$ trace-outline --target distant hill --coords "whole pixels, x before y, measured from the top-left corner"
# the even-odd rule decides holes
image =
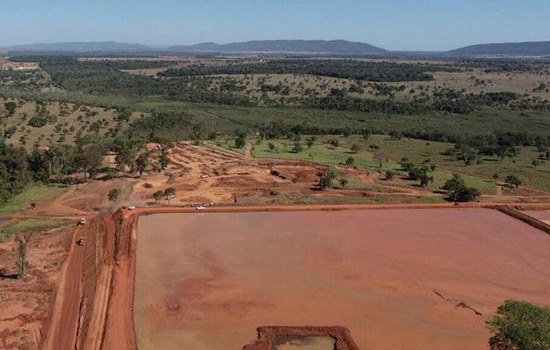
[[[222,53],[283,53],[306,54],[353,55],[374,55],[416,57],[434,57],[438,56],[457,57],[512,56],[550,56],[550,41],[539,42],[508,43],[475,45],[444,52],[436,52],[390,51],[365,43],[342,40],[265,40],[261,41],[238,42],[226,44],[219,44],[211,42],[185,46],[179,45],[164,47],[154,47],[145,45],[110,41],[102,42],[74,42],[52,43],[40,43],[0,48],[0,53],[13,52],[33,52],[100,53]]]
[[[107,41],[109,42],[76,42],[54,43],[40,43],[34,44],[13,46],[6,48],[9,51],[20,51],[43,52],[129,52],[148,51],[152,51],[153,49],[145,45]]]
[[[342,40],[334,40],[330,41],[320,40],[267,40],[263,41],[258,41],[240,42],[227,44],[205,43],[188,46],[172,46],[167,48],[167,50],[176,52],[229,53],[304,53],[331,54],[385,54],[389,52],[369,44]]]
[[[446,54],[452,56],[486,56],[490,55],[511,56],[550,56],[550,41],[543,42],[533,42],[511,43],[487,44],[474,45],[461,48],[447,52]]]

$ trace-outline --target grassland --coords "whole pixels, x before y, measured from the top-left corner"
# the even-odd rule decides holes
[[[539,154],[535,147],[520,147],[520,153],[519,157],[501,159],[497,157],[480,156],[481,163],[468,165],[452,156],[444,155],[444,151],[455,146],[450,143],[432,142],[410,139],[392,140],[387,136],[376,135],[365,141],[358,136],[353,136],[341,139],[342,148],[348,148],[355,143],[362,145],[377,145],[384,156],[397,161],[404,157],[416,164],[428,163],[436,165],[438,168],[474,176],[480,179],[478,185],[488,184],[496,173],[502,181],[507,175],[513,174],[519,177],[526,186],[545,191],[550,191],[550,162],[541,161],[540,165],[535,168],[532,164],[533,160],[539,159]]]
[[[402,166],[398,163],[402,157],[408,157],[414,164],[426,164],[426,150],[419,146],[423,144],[428,148],[430,152],[434,152],[425,141],[414,140],[415,145],[407,144],[403,141],[396,141],[401,143],[399,148],[394,141],[389,141],[387,136],[374,136],[368,140],[364,140],[358,136],[354,135],[348,138],[336,137],[340,141],[340,146],[335,148],[327,144],[328,140],[335,138],[328,136],[319,137],[311,148],[306,147],[303,151],[298,153],[292,152],[294,142],[287,140],[275,140],[256,142],[252,151],[253,156],[259,158],[271,158],[295,160],[304,160],[333,166],[345,164],[349,157],[354,159],[353,165],[360,167],[370,168],[382,171],[391,170],[400,171]],[[468,185],[476,188],[484,194],[496,194],[496,183],[488,177],[484,178],[475,175],[463,174],[464,179]],[[440,189],[447,180],[451,179],[455,169],[437,168],[431,175],[434,179],[433,183],[429,184],[428,188],[436,191]],[[389,185],[410,187],[417,186],[415,182],[396,177],[386,183]],[[359,145],[360,149],[357,153],[353,153],[350,149],[353,144]],[[381,148],[375,152],[367,147],[373,144],[377,145]],[[392,152],[388,152],[386,148],[388,142],[393,146]],[[435,159],[428,162],[437,166],[442,164]],[[275,146],[274,150],[269,150],[269,142]],[[442,148],[440,152],[453,145],[445,144],[447,148]]]
[[[435,89],[446,87],[458,90],[465,89],[469,92],[478,94],[484,92],[499,92],[512,91],[523,94],[529,94],[534,97],[544,99],[550,99],[550,91],[546,89],[538,91],[536,89],[542,82],[550,87],[550,75],[544,75],[526,72],[518,73],[485,72],[481,69],[474,69],[469,71],[451,72],[438,72],[432,73],[434,77],[433,81],[403,82],[388,82],[383,84],[394,87],[403,87],[402,90],[393,90],[394,99],[403,101],[429,94]],[[229,77],[245,88],[241,93],[258,99],[264,94],[260,88],[262,84],[276,85],[281,84],[290,88],[289,94],[284,96],[271,92],[266,93],[271,99],[279,99],[291,97],[302,97],[308,89],[317,96],[328,96],[333,88],[349,90],[355,81],[347,79],[308,75],[288,74],[257,74],[253,75],[226,75],[210,76],[215,79],[213,85],[217,88]],[[366,83],[363,92],[351,92],[350,96],[363,98],[384,99],[387,97],[379,94],[377,90],[371,87]]]
[[[443,203],[444,201],[443,197],[439,196],[397,196],[382,195],[374,197],[338,197],[332,196],[328,197],[320,196],[304,196],[295,200],[292,204],[303,205],[328,204],[420,204]]]
[[[8,203],[0,206],[0,215],[5,215],[15,213],[29,207],[34,202],[40,202],[50,200],[58,196],[62,193],[67,190],[67,186],[57,185],[43,185],[41,184],[28,187],[28,188],[18,195],[10,199]]]
[[[423,164],[435,165],[438,169],[434,174],[434,187],[440,186],[455,173],[462,174],[469,185],[476,187],[486,194],[493,194],[496,190],[496,186],[493,176],[497,173],[501,182],[507,175],[513,174],[519,177],[525,186],[544,191],[550,191],[550,162],[540,160],[540,164],[536,168],[532,164],[533,160],[539,159],[539,154],[535,147],[520,147],[520,153],[519,157],[501,159],[497,157],[480,156],[480,164],[465,165],[462,160],[458,160],[454,157],[442,154],[449,148],[453,148],[454,144],[411,139],[391,140],[389,136],[375,135],[366,140],[356,134],[349,137],[333,136],[320,136],[313,147],[309,150],[304,144],[305,150],[299,153],[291,153],[294,142],[287,140],[280,140],[264,141],[254,146],[253,155],[260,158],[275,158],[301,160],[307,160],[330,165],[336,165],[345,162],[347,158],[352,157],[356,160],[354,165],[384,170],[400,170],[399,162],[404,156],[411,162],[418,165]],[[341,145],[335,149],[327,145],[327,141],[336,137]],[[357,144],[361,149],[354,155],[350,150],[353,144]],[[268,148],[270,141],[277,147],[273,151]],[[375,145],[379,148],[375,153],[370,149],[370,145]],[[385,159],[380,168],[380,161],[374,157]]]
[[[26,219],[10,224],[9,224],[0,230],[0,242],[3,242],[8,239],[16,233],[25,233],[43,231],[57,228],[74,224],[74,222],[69,220],[55,219]]]

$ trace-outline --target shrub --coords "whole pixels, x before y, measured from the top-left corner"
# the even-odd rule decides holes
[[[518,188],[522,183],[521,179],[520,179],[515,175],[508,175],[505,179],[506,186],[507,185],[511,187],[515,187]]]
[[[152,196],[153,197],[155,201],[157,201],[161,200],[164,196],[164,192],[161,190],[157,190],[159,191],[154,192]]]
[[[385,173],[385,179],[389,181],[390,181],[395,177],[396,173],[395,171],[391,170],[387,170]]]
[[[120,190],[115,188],[113,189],[111,189],[108,194],[108,199],[111,201],[116,201],[120,194]]]
[[[497,309],[497,314],[487,321],[487,327],[493,334],[489,341],[489,345],[492,350],[501,350],[516,349],[535,350],[550,349],[550,309],[536,306],[525,302],[508,300]]]
[[[38,116],[34,116],[28,121],[28,125],[36,128],[40,128],[44,126],[48,123],[48,119],[44,117]]]
[[[332,179],[328,176],[326,175],[324,175],[320,177],[318,184],[318,188],[321,190],[323,190],[331,186],[332,182]]]
[[[339,181],[340,184],[342,188],[345,188],[347,185],[349,181],[347,179],[343,178],[342,177]]]
[[[291,151],[293,153],[299,153],[303,151],[303,148],[300,142],[298,141],[297,140],[294,144],[294,145]]]
[[[337,139],[331,139],[329,142],[330,145],[335,148],[339,147],[339,140]]]
[[[238,148],[243,148],[246,144],[246,140],[244,136],[243,135],[239,135],[235,140],[235,147]]]

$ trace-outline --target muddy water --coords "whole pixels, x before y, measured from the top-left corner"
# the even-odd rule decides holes
[[[520,299],[550,306],[550,236],[494,210],[452,210],[399,210],[323,212],[163,214],[141,217],[139,226],[135,313],[136,332],[140,349],[176,349],[215,350],[240,349],[255,339],[257,326],[289,325],[294,326],[343,326],[348,328],[361,349],[485,349],[489,335],[484,328],[485,321],[505,299]],[[484,315],[479,316],[469,309],[455,307],[461,301]]]
[[[294,338],[281,337],[274,339],[273,350],[334,350],[336,345],[335,340],[329,337],[307,337],[298,339]]]

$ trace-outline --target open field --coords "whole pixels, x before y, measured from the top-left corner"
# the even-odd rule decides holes
[[[540,160],[540,165],[533,167],[532,162],[540,159],[540,154],[535,147],[520,147],[520,153],[518,157],[501,159],[493,156],[480,156],[481,162],[467,165],[462,161],[451,155],[445,155],[444,152],[453,148],[454,144],[450,143],[409,139],[392,140],[389,136],[379,135],[372,135],[367,141],[358,135],[352,135],[348,137],[334,136],[321,136],[316,138],[316,142],[310,150],[305,144],[306,136],[302,137],[304,150],[299,153],[292,153],[294,142],[287,140],[270,140],[255,144],[252,152],[255,157],[264,158],[264,157],[275,158],[308,160],[330,165],[337,165],[345,162],[347,158],[354,157],[355,165],[384,170],[389,169],[399,170],[400,166],[398,162],[404,157],[414,164],[436,165],[438,169],[435,173],[435,180],[431,187],[438,188],[450,177],[452,172],[463,174],[468,184],[477,188],[487,194],[494,194],[496,190],[496,183],[500,183],[507,175],[514,174],[519,177],[526,186],[546,192],[550,191],[550,163],[544,160]],[[326,143],[332,139],[338,139],[340,147],[334,148]],[[355,143],[360,149],[356,154],[350,150]],[[520,192],[516,190],[509,190],[503,194],[515,195]],[[274,150],[269,150],[268,143],[272,143],[276,146]],[[373,144],[379,148],[374,151],[369,147]],[[492,177],[496,174],[500,175],[496,182]],[[379,159],[384,159],[381,169]]]
[[[547,275],[550,271],[550,265],[543,252],[550,248],[547,236],[498,212],[483,210],[386,211],[308,212],[186,215],[168,214],[141,217],[139,224],[135,313],[138,344],[141,349],[170,349],[177,347],[211,350],[237,348],[254,341],[257,327],[271,325],[306,326],[341,326],[349,328],[358,348],[397,349],[485,349],[488,335],[484,329],[484,322],[489,314],[506,299],[520,299],[542,304],[549,304]]]
[[[10,199],[9,202],[0,207],[0,215],[12,214],[24,211],[32,208],[32,203],[50,200],[67,190],[67,186],[53,185],[33,185],[18,195]]]
[[[61,227],[66,226],[75,225],[75,221],[66,220],[58,219],[28,219],[20,221],[4,226],[0,231],[0,242],[4,242],[16,233],[21,233],[25,234],[28,233],[44,231]]]
[[[395,153],[385,152],[386,148],[384,147],[377,151],[369,151],[367,145],[377,144],[368,140],[363,140],[358,137],[354,137],[353,139],[337,138],[344,141],[340,147],[335,148],[323,143],[333,138],[329,137],[323,137],[315,144],[310,149],[306,147],[304,151],[297,153],[292,152],[294,143],[290,141],[273,140],[265,141],[255,145],[252,152],[255,157],[262,158],[277,158],[312,161],[333,166],[341,165],[345,164],[346,160],[351,157],[354,159],[354,166],[369,168],[373,170],[380,171],[390,170],[399,171],[402,167],[397,163],[402,157]],[[476,188],[485,194],[496,194],[496,185],[494,181],[466,175],[464,177],[467,184]],[[438,169],[432,173],[435,180],[426,187],[437,192],[446,181],[452,178],[452,173],[446,170]],[[389,185],[407,187],[418,187],[415,181],[406,181],[406,175],[404,172],[402,176],[398,176],[390,181],[383,181],[384,184]],[[356,141],[358,145],[363,146],[363,149],[357,152],[351,152],[350,148]],[[274,150],[269,150],[268,143],[272,143],[276,146]],[[420,165],[420,159],[411,159],[411,161],[417,161]],[[434,164],[440,165],[434,161]],[[406,150],[403,154],[407,154]]]

